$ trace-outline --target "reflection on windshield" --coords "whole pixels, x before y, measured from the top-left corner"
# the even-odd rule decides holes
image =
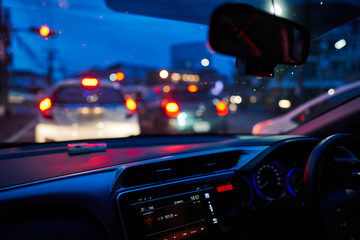
[[[60,140],[74,140],[88,138],[124,137],[142,134],[206,134],[210,133],[251,134],[253,126],[257,123],[291,111],[305,102],[323,93],[336,96],[336,88],[360,79],[360,46],[359,41],[360,19],[356,19],[313,40],[308,61],[305,65],[292,67],[280,66],[276,67],[276,77],[272,79],[237,76],[235,70],[235,59],[214,53],[207,45],[208,26],[119,13],[108,9],[102,1],[38,1],[2,0],[4,30],[0,46],[0,53],[8,52],[0,55],[2,74],[1,94],[0,115],[0,142],[11,142],[58,141],[54,138],[60,131],[64,136]],[[101,84],[106,84],[106,91],[100,86],[88,90],[80,84],[82,79],[89,76],[98,79]],[[330,108],[314,107],[306,108],[312,113],[305,116],[309,119],[336,106],[332,104]],[[50,105],[44,110],[39,110],[39,103],[48,97]],[[301,113],[290,119],[291,124],[302,124]],[[54,135],[39,134],[35,131],[41,125]],[[77,86],[68,87],[65,83],[69,79],[80,82]],[[110,135],[109,126],[117,131],[117,135]],[[41,25],[49,27],[40,32]],[[64,92],[57,92],[60,84]],[[91,130],[95,134],[86,134]]]

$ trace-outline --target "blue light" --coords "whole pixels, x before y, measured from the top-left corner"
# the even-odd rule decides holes
[[[268,201],[269,201],[273,200],[263,195],[260,191],[256,183],[255,173],[253,173],[253,183],[255,190],[260,197]]]
[[[290,184],[290,177],[292,173],[296,170],[300,170],[300,171],[304,172],[304,170],[300,168],[293,168],[290,170],[289,171],[286,178],[287,178],[288,186],[288,188],[290,192],[293,196],[297,196],[297,194],[292,188]]]

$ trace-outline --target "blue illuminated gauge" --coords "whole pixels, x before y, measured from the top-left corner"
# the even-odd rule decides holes
[[[303,193],[304,184],[303,180],[304,176],[304,169],[300,168],[293,168],[288,172],[287,177],[288,184],[288,188],[291,194],[295,196],[300,195]]]
[[[286,181],[286,177],[284,171],[280,165],[280,164],[274,161],[269,161],[259,167],[257,171],[253,175],[253,181],[255,189],[259,196],[265,199],[270,201],[281,197],[285,193]]]

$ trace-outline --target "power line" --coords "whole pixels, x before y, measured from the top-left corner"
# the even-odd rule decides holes
[[[41,51],[41,53],[47,52],[47,56],[43,56],[43,57],[39,59],[39,52],[34,51],[33,47],[35,47],[35,45],[30,47],[26,42],[20,35],[21,34],[16,34],[16,38],[19,46],[24,50],[24,53],[30,57],[37,68],[42,69],[47,71],[47,79],[49,84],[51,82],[54,69],[53,67],[54,63],[54,53],[55,51],[52,45],[53,41],[39,42],[35,43],[37,48],[44,44],[45,51]],[[21,4],[21,7],[11,7],[17,11],[21,11],[25,15],[28,20],[26,23],[29,27],[24,27],[26,30],[32,26],[45,25],[51,26],[52,30],[55,25],[53,18],[53,14],[50,13],[50,8],[45,7],[48,3],[43,1],[39,7],[33,8],[30,1],[21,0],[20,3],[18,0],[17,4]],[[16,5],[16,2],[12,2],[13,5]]]

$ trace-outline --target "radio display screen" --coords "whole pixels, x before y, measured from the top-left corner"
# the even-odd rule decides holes
[[[123,198],[128,200],[124,201],[120,195],[121,204],[127,202],[126,206],[122,209],[123,220],[129,239],[148,239],[154,240],[177,239],[188,239],[186,238],[196,239],[205,238],[209,232],[218,222],[213,205],[213,188],[207,188],[175,194],[160,197],[138,196],[135,201],[128,201],[133,198],[124,195]]]

